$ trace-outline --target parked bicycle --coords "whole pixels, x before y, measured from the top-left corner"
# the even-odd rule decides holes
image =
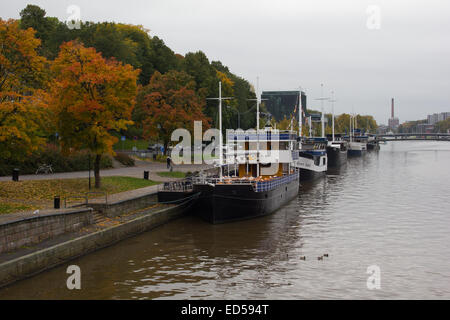
[[[44,165],[40,165],[36,171],[36,173],[34,174],[42,173],[46,174],[53,173],[52,165],[42,164]]]

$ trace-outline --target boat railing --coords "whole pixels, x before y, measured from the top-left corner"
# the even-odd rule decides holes
[[[255,188],[256,192],[260,192],[272,190],[280,185],[283,185],[295,180],[299,178],[299,174],[298,171],[292,174],[286,175],[276,178],[265,181],[258,181]]]
[[[187,180],[177,181],[165,182],[162,184],[158,185],[158,191],[171,191],[175,192],[186,191],[191,191],[193,188],[193,184],[191,179],[185,179]]]
[[[226,176],[221,179],[217,177],[195,177],[192,179],[192,183],[195,184],[238,184],[242,185],[247,184],[254,185],[257,181],[253,179],[248,179],[232,177],[226,177]]]
[[[259,180],[255,178],[245,178],[227,177],[223,177],[222,179],[215,177],[197,177],[193,178],[192,183],[195,184],[214,184],[212,185],[220,184],[247,185],[251,185],[256,192],[268,191],[274,189],[280,185],[285,184],[299,178],[299,173],[297,170],[296,172],[278,177],[272,177],[266,180]]]

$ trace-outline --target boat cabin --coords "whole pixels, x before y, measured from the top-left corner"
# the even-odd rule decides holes
[[[241,130],[227,130],[227,153],[224,157],[225,165],[234,169],[235,175],[240,178],[255,178],[264,179],[272,177],[279,177],[288,174],[293,173],[295,170],[292,163],[298,155],[298,151],[295,150],[297,135],[294,131],[280,130],[266,127],[264,130],[249,130],[245,131]]]

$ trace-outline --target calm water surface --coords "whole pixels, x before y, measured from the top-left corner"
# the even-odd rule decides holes
[[[302,185],[298,198],[272,215],[263,218],[221,225],[210,225],[194,217],[182,218],[154,230],[99,251],[0,290],[0,299],[16,298],[41,299],[187,299],[311,299],[315,298],[348,299],[420,299],[450,299],[450,142],[391,142],[382,146],[380,151],[367,154],[364,158],[349,159],[348,164],[338,172],[330,172],[325,179]],[[82,289],[71,291],[66,288],[66,267],[71,264],[79,265],[82,273]],[[381,271],[381,290],[367,290],[367,266],[378,265]],[[329,257],[320,262],[317,257],[328,252]],[[306,261],[300,260],[300,256],[306,256]]]

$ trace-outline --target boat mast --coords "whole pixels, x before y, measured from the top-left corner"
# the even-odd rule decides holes
[[[219,130],[220,134],[219,141],[219,157],[220,173],[219,177],[221,182],[223,179],[222,167],[223,163],[223,144],[222,139],[223,141],[222,132],[222,100],[225,100],[232,99],[232,97],[222,97],[221,81],[219,81],[219,97],[217,98],[207,98],[207,100],[218,100],[219,102]]]
[[[301,97],[301,88],[300,86],[299,97],[298,103],[299,113],[299,132],[298,136],[301,137],[302,135],[302,114]]]
[[[259,77],[257,77],[257,87],[256,92],[257,90],[257,95],[256,100],[257,98],[257,126],[256,130],[257,138],[257,153],[256,157],[257,161],[257,176],[258,178],[260,174],[260,170],[259,151],[259,130],[260,106],[259,86]]]
[[[312,137],[312,119],[310,115],[309,118],[309,137]]]
[[[322,138],[326,137],[325,136],[324,123],[324,115],[323,98],[323,84],[321,84],[321,114],[322,112],[321,117],[321,124],[322,134]]]
[[[335,124],[334,107],[334,101],[335,103],[334,96],[334,91],[331,91],[331,95],[332,111],[332,142],[336,141],[335,140]]]
[[[350,114],[350,125],[349,130],[350,132],[349,131],[350,138],[350,142],[352,142],[352,114]]]
[[[259,112],[260,107],[259,90],[259,77],[257,77],[256,99],[257,103],[257,112],[256,117],[257,115],[256,123],[256,127],[257,131],[258,131],[260,127],[259,125],[260,111]]]
[[[321,97],[316,99],[321,101],[321,127],[322,138],[326,137],[325,136],[325,131],[324,114],[324,109],[323,102],[324,100],[328,100],[328,98],[325,98],[323,95],[323,84],[321,84]]]
[[[222,171],[223,155],[223,151],[222,132],[222,102],[221,85],[221,81],[219,81],[219,127],[220,134],[219,141],[220,149],[219,153],[220,173],[220,177],[219,175],[220,181],[222,181],[223,175]]]
[[[259,176],[259,132],[258,134],[259,129],[260,109],[260,104],[262,100],[268,100],[266,99],[261,99],[260,95],[259,94],[259,77],[257,77],[256,92],[255,91],[256,99],[248,99],[246,100],[250,101],[254,101],[256,100],[257,104],[256,120],[256,124],[257,144],[257,176]]]

